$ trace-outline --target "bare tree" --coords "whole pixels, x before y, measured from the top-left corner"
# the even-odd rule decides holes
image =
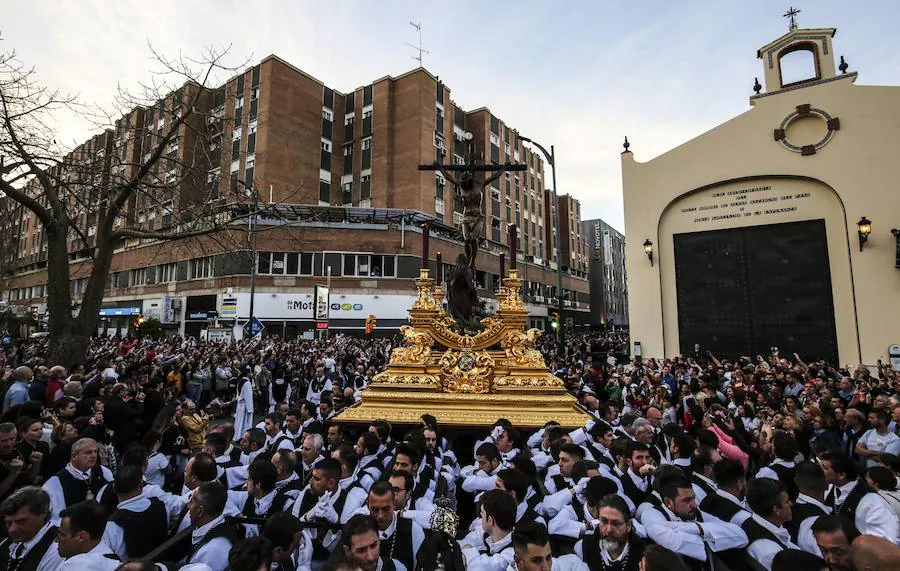
[[[13,52],[0,53],[0,191],[6,200],[21,206],[37,224],[28,234],[33,246],[25,261],[46,269],[51,360],[67,365],[83,361],[91,334],[95,333],[104,292],[109,286],[111,262],[116,249],[195,238],[200,243],[237,239],[233,223],[252,214],[243,195],[230,194],[218,171],[221,161],[216,135],[223,133],[223,90],[212,83],[233,74],[237,68],[223,65],[228,51],[209,50],[200,58],[167,58],[150,49],[161,69],[151,75],[152,81],[135,90],[119,89],[113,109],[103,112],[83,104],[76,97],[39,85],[33,69],[21,63]],[[100,129],[99,135],[71,149],[58,142],[56,127],[61,116],[73,113],[92,119]],[[86,279],[83,291],[73,292],[73,273]],[[83,294],[76,311],[74,294]]]

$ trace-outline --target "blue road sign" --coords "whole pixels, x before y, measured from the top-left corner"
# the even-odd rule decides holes
[[[250,320],[243,325],[243,331],[247,334],[252,338],[256,336],[263,331],[265,327],[261,321],[255,316]]]

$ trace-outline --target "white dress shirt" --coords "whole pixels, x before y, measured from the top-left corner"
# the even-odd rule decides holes
[[[465,560],[467,569],[482,571],[505,571],[514,560],[514,551],[512,545],[512,532],[495,542],[489,536],[485,537],[481,529],[479,528],[465,537],[460,543]]]
[[[86,570],[97,571],[115,571],[122,563],[121,561],[107,557],[108,554],[113,554],[113,551],[101,540],[93,549],[86,553],[75,555],[65,559],[56,569],[56,571],[82,571]]]
[[[224,571],[228,566],[228,556],[232,546],[231,542],[227,539],[223,537],[217,537],[208,542],[190,556],[187,563],[203,563],[207,565],[214,571]],[[224,515],[220,515],[208,523],[192,531],[191,537],[192,545],[197,545],[211,529],[224,521]]]
[[[770,522],[756,514],[752,514],[753,520],[777,537],[781,544],[769,539],[759,539],[749,544],[747,551],[749,555],[763,566],[767,571],[771,571],[774,558],[778,553],[785,549],[798,549],[798,546],[791,542],[790,532],[783,527],[777,527]]]
[[[705,499],[707,492],[703,488],[695,484],[691,484],[696,497],[696,501],[698,505]],[[716,483],[699,472],[693,472],[694,477],[695,476],[708,485],[713,489],[717,491],[718,487]],[[677,459],[673,463],[677,464],[682,459]]]
[[[752,513],[748,504],[745,499],[743,500],[739,499],[729,492],[720,488],[717,490],[716,494],[743,508],[739,511],[731,518],[730,523],[740,526],[750,517]]]
[[[713,552],[745,547],[748,542],[747,534],[737,525],[723,521],[710,514],[701,512],[703,521],[699,522],[682,520],[664,506],[660,509],[665,510],[666,516],[646,502],[639,507],[639,521],[646,528],[649,538],[658,544],[684,556],[701,561],[706,561],[706,543]]]
[[[885,499],[875,492],[869,492],[863,496],[858,505],[856,511],[855,523],[860,533],[881,537],[895,544],[900,543],[900,521]],[[838,493],[835,502],[835,511],[839,511],[840,507],[858,483],[856,479],[837,488]]]
[[[775,480],[780,480],[779,476],[773,469],[768,466],[762,468],[757,472],[756,477],[761,478],[767,478]],[[795,463],[791,461],[787,461],[779,459],[777,459],[771,464],[777,464],[789,468],[795,468]]]
[[[822,556],[821,551],[816,542],[811,529],[818,516],[811,516],[800,522],[798,533],[797,544],[800,549],[814,554],[820,557]],[[832,508],[817,500],[807,495],[800,493],[795,501],[796,504],[812,504],[817,506],[827,514],[832,513]]]

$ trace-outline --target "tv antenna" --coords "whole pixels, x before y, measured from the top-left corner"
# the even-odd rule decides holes
[[[418,56],[410,56],[418,62],[421,68],[423,64],[423,54],[429,54],[430,52],[422,48],[422,26],[421,22],[415,22],[411,21],[408,23],[418,31],[418,45],[414,45],[404,41],[404,45],[417,50]]]

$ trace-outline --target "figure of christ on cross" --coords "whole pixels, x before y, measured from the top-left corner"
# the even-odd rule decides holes
[[[458,193],[463,205],[463,218],[460,224],[460,230],[464,244],[464,253],[457,257],[457,264],[446,281],[447,287],[448,311],[462,329],[475,330],[479,325],[474,315],[478,300],[474,278],[475,264],[480,239],[485,227],[484,198],[484,189],[506,172],[527,170],[525,165],[507,163],[502,165],[496,164],[486,165],[476,163],[476,150],[472,134],[467,132],[465,136],[465,165],[444,165],[436,162],[430,165],[420,165],[418,170],[438,171],[458,189]],[[478,172],[493,173],[478,184],[475,177]],[[450,173],[459,173],[458,177]]]
[[[440,171],[455,187],[463,204],[463,219],[460,225],[460,229],[465,247],[466,265],[474,271],[479,242],[484,228],[484,189],[506,172],[526,170],[526,166],[521,164],[477,164],[475,156],[476,152],[472,134],[467,132],[465,136],[465,165],[446,165],[435,162],[429,165],[420,165],[419,170]],[[490,176],[486,176],[483,182],[479,185],[475,179],[478,172],[494,173]],[[460,173],[458,177],[450,173]]]

